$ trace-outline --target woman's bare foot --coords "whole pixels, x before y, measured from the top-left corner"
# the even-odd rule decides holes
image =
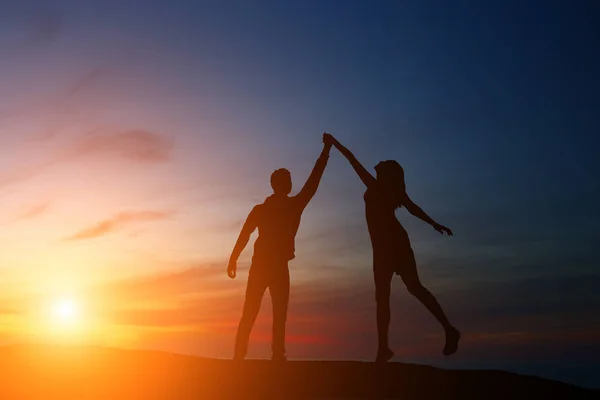
[[[391,359],[394,355],[393,351],[388,348],[384,350],[379,350],[377,354],[376,361],[377,362],[386,362]]]
[[[446,331],[446,341],[445,346],[443,350],[443,354],[447,356],[454,354],[458,348],[458,342],[461,336],[459,330],[452,328]]]

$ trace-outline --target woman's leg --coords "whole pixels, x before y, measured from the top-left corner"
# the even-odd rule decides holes
[[[393,352],[389,349],[388,336],[390,320],[390,298],[392,271],[388,271],[381,268],[376,268],[374,271],[374,275],[376,298],[376,315],[378,335],[378,346],[377,361],[387,361],[393,356]]]
[[[458,342],[460,335],[459,331],[452,325],[446,316],[442,308],[432,293],[427,290],[421,283],[417,273],[416,264],[413,257],[413,261],[407,263],[402,270],[401,275],[402,279],[410,293],[416,297],[433,315],[440,323],[443,326],[446,333],[446,344],[443,352],[447,355],[453,354],[457,350]]]

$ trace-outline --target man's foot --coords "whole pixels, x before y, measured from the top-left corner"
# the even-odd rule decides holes
[[[387,349],[381,350],[378,351],[376,359],[376,362],[386,362],[391,359],[394,355],[393,351],[388,348]]]
[[[459,331],[454,328],[452,328],[446,331],[446,341],[445,346],[443,352],[444,355],[448,356],[453,354],[457,351],[458,347],[458,342],[461,336]]]

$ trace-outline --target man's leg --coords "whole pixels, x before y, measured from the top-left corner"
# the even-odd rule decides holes
[[[273,309],[272,349],[273,358],[278,360],[285,359],[286,355],[285,344],[285,330],[289,300],[290,282],[287,262],[285,265],[272,272],[274,272],[269,283],[269,287]]]
[[[261,303],[267,284],[263,271],[254,271],[251,269],[248,280],[246,290],[246,295],[241,319],[238,328],[235,345],[234,355],[234,359],[241,359],[245,358],[247,352],[249,337],[256,318],[260,310]]]

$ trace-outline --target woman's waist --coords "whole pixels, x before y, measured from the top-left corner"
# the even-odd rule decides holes
[[[371,239],[381,241],[381,240],[388,241],[393,241],[399,239],[408,239],[408,233],[404,228],[399,222],[391,223],[378,223],[376,222],[368,224],[368,229]]]
[[[392,214],[391,216],[373,215],[367,216],[367,225],[370,229],[392,230],[396,230],[405,232],[405,230],[401,223],[398,220],[395,215]]]

